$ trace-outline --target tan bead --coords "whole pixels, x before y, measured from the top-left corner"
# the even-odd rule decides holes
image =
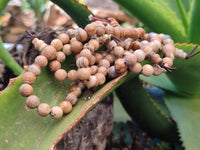
[[[99,63],[99,67],[102,66],[103,66],[108,69],[110,66],[110,62],[106,59],[102,59]]]
[[[71,51],[75,53],[80,53],[83,47],[82,43],[79,41],[73,41],[71,44]]]
[[[95,65],[94,65],[90,67],[90,71],[91,75],[93,75],[97,73],[98,67]]]
[[[89,66],[89,60],[85,57],[82,56],[80,57],[76,60],[76,65],[79,69],[80,68],[84,67],[85,68]]]
[[[117,58],[113,55],[111,54],[107,54],[104,58],[108,60],[111,65],[114,63]]]
[[[112,49],[113,51],[116,46],[117,48],[117,43],[113,40],[109,41],[111,42],[108,42],[106,46],[108,50],[112,51]]]
[[[167,44],[163,46],[162,50],[164,54],[169,51],[170,52],[175,53],[176,47],[175,49],[174,45],[170,44]]]
[[[32,72],[33,73],[37,76],[41,74],[41,68],[35,64],[33,64],[28,67],[28,72]]]
[[[96,59],[94,55],[92,55],[89,60],[89,65],[91,66],[95,64],[96,63]]]
[[[85,86],[83,82],[82,81],[78,81],[77,83],[78,87],[80,87],[82,91],[85,87]]]
[[[90,72],[88,68],[79,68],[78,71],[78,79],[82,80],[86,80],[91,76]]]
[[[98,81],[96,76],[92,75],[88,78],[87,83],[87,88],[89,89],[97,86],[98,85]]]
[[[151,42],[155,43],[156,47],[154,50],[156,53],[161,47],[161,42],[157,40],[154,40]]]
[[[145,76],[149,76],[153,75],[154,70],[152,66],[148,64],[145,64],[142,68],[142,74]]]
[[[124,56],[124,49],[122,47],[118,46],[114,48],[113,53],[116,57],[121,58]]]
[[[90,50],[88,49],[82,49],[82,52],[81,50],[80,55],[85,57],[89,60],[91,58],[92,54]]]
[[[48,60],[52,60],[56,58],[56,50],[53,46],[49,45],[47,46],[42,50],[41,55],[44,55]]]
[[[173,45],[174,43],[174,41],[172,39],[168,38],[169,39],[165,39],[163,42],[164,45],[169,44]]]
[[[68,29],[67,32],[68,36],[69,34],[70,39],[74,37],[75,37],[76,31],[73,29]]]
[[[74,82],[78,80],[78,72],[75,70],[70,70],[68,73],[68,79],[72,82]]]
[[[168,67],[171,67],[173,64],[173,59],[168,57],[164,57],[163,60],[164,63],[168,65]]]
[[[60,69],[61,69],[61,65],[59,61],[55,60],[53,62],[52,60],[49,64],[49,68],[51,72],[54,72]]]
[[[153,75],[156,76],[157,76],[164,72],[165,72],[163,67],[162,69],[159,65],[155,64],[157,65],[153,65],[153,70],[154,68]]]
[[[91,24],[87,24],[85,27],[85,31],[87,32],[88,36],[92,37],[92,36],[96,34],[96,25],[93,23],[89,23]]]
[[[115,66],[111,66],[108,70],[108,77],[111,78],[115,78],[119,75],[115,70]]]
[[[51,110],[50,106],[46,103],[40,103],[38,107],[37,106],[37,111],[40,116],[43,117],[47,116],[50,112]]]
[[[165,57],[168,57],[172,59],[173,61],[174,57],[174,54],[171,52],[166,52],[165,55]]]
[[[67,77],[67,72],[63,69],[58,69],[55,73],[54,75],[57,80],[60,81],[64,81]]]
[[[82,42],[87,40],[88,36],[87,37],[87,32],[81,28],[76,28],[75,31],[76,31],[75,36],[77,40]]]
[[[105,34],[105,26],[102,24],[97,24],[96,27],[96,34],[99,36],[103,36],[101,35]]]
[[[64,53],[64,52],[59,51],[58,53],[57,51],[57,55],[56,60],[57,60],[61,63],[65,61],[66,57]]]
[[[87,43],[94,45],[94,51],[98,50],[99,48],[99,44],[98,40],[94,39],[92,39]]]
[[[141,43],[138,41],[134,41],[132,44],[132,49],[135,50],[142,48],[141,47]]]
[[[130,71],[134,74],[136,74],[140,73],[142,69],[142,65],[140,63],[136,63],[135,65],[129,67]]]
[[[113,26],[112,26],[109,24],[107,24],[105,28],[105,33],[108,34],[113,35],[114,34],[114,30]]]
[[[69,93],[72,93],[76,95],[78,98],[80,96],[82,92],[80,87],[76,85],[75,85],[71,87],[69,91],[71,92]]]
[[[94,55],[96,60],[96,64],[98,64],[103,58],[102,54],[98,53],[94,53],[96,54]]]
[[[145,40],[144,40],[140,42],[142,48],[142,46],[145,46],[149,44],[149,41]]]
[[[121,26],[118,26],[114,27],[114,36],[115,36],[120,39],[122,39],[124,36],[123,32],[123,28]]]
[[[97,79],[97,85],[95,86],[101,85],[105,83],[106,79],[105,75],[102,73],[96,73],[95,75]]]
[[[146,46],[142,46],[141,48],[145,54],[146,56],[153,51],[151,47],[148,45],[144,45]]]
[[[63,116],[63,112],[62,108],[58,106],[55,106],[51,108],[50,115],[52,119],[59,119]]]
[[[75,105],[77,103],[77,99],[78,100],[76,95],[72,93],[68,93],[65,99],[67,101],[68,101],[73,105]]]
[[[48,65],[48,60],[45,56],[41,55],[40,55],[35,58],[34,63],[38,66],[42,68],[46,67],[47,63]]]
[[[116,60],[115,63],[115,71],[118,73],[124,73],[127,69],[127,65],[125,63],[124,59],[120,58]]]
[[[83,49],[88,49],[93,52],[95,51],[95,49],[94,45],[89,43],[85,43],[83,47]]]
[[[29,96],[33,93],[33,89],[31,85],[27,84],[22,84],[19,89],[19,93],[23,96],[25,97]]]
[[[145,53],[140,49],[137,50],[133,52],[135,53],[133,53],[137,58],[137,62],[142,62],[145,58]]]
[[[137,58],[136,55],[132,54],[129,54],[124,57],[125,64],[129,66],[133,65],[137,62]]]
[[[70,44],[66,44],[64,45],[62,50],[64,54],[68,56],[72,54],[71,45]]]
[[[72,104],[68,101],[64,101],[60,103],[60,106],[63,111],[64,114],[67,114],[71,112],[72,110]]]
[[[33,109],[38,107],[40,103],[40,100],[37,96],[33,95],[29,95],[31,96],[27,97],[26,102],[26,106],[29,108]]]
[[[26,72],[26,74],[25,72],[22,78],[23,82],[27,84],[33,84],[36,80],[36,75],[34,73],[30,72]]]
[[[97,73],[103,73],[105,77],[107,75],[108,71],[108,69],[106,67],[102,66],[101,65],[98,69]]]
[[[63,48],[63,44],[61,40],[57,39],[53,39],[55,40],[52,40],[50,45],[51,45],[58,51],[62,49]]]
[[[69,35],[65,33],[61,33],[60,35],[59,33],[58,39],[62,41],[63,44],[67,44],[69,41]]]

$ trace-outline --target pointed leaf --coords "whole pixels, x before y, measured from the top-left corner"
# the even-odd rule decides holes
[[[28,110],[28,111],[24,108],[25,104],[25,98],[20,95],[18,91],[19,88],[22,83],[22,73],[17,79],[12,79],[10,85],[5,90],[0,93],[0,113],[1,117],[0,122],[0,143],[1,147],[5,150],[16,149],[16,150],[27,149],[31,150],[34,149],[43,150],[48,148],[53,149],[58,142],[70,131],[85,114],[110,93],[121,84],[125,82],[130,76],[125,73],[119,77],[109,82],[96,92],[90,100],[84,100],[84,96],[87,94],[88,90],[85,90],[70,114],[66,115],[58,120],[53,120],[48,116],[44,118],[38,116],[36,110]],[[69,90],[71,83],[67,80],[63,82],[56,81],[53,74],[52,74],[47,69],[43,70],[41,75],[37,77],[37,81],[33,84],[34,94],[38,96],[41,102],[48,103],[51,107],[57,105],[66,98],[65,97]],[[69,67],[65,69],[69,70]]]
[[[84,27],[89,23],[91,22],[88,17],[91,13],[92,14],[89,10],[86,5],[81,4],[76,0],[51,0],[52,2],[56,4],[64,10],[78,25],[78,26],[83,27]]]
[[[116,89],[116,92],[122,104],[128,113],[140,126],[142,128],[151,135],[154,136],[161,138],[166,140],[177,141],[178,137],[176,131],[176,127],[170,119],[162,112],[161,111],[149,96],[138,79],[139,78],[133,78],[127,82]]]
[[[183,144],[186,149],[187,150],[199,150],[200,144],[200,133],[199,135],[200,129],[200,106],[200,102],[199,97],[197,98],[185,97],[177,95],[170,93],[166,93],[165,98],[166,103],[171,113],[172,117],[173,117],[177,124],[180,135],[183,142]]]
[[[127,10],[135,16],[146,25],[155,32],[169,34],[175,41],[184,42],[187,40],[185,30],[182,23],[181,22],[176,16],[174,12],[170,9],[168,5],[163,6],[153,0],[149,1],[150,0],[115,0],[117,3],[125,9]]]

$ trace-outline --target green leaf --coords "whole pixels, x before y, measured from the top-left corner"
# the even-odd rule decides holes
[[[176,127],[173,123],[157,106],[147,93],[138,79],[139,78],[133,78],[127,82],[116,89],[116,92],[122,104],[128,113],[139,125],[142,128],[151,135],[157,137],[161,138],[166,140],[177,141],[178,137],[176,131]]]
[[[56,4],[64,10],[78,25],[79,26],[83,28],[84,27],[89,23],[91,22],[88,17],[91,13],[92,14],[89,10],[86,5],[81,4],[76,0],[51,0],[52,2]]]
[[[184,59],[175,59],[174,61],[174,65],[172,66],[176,67],[176,70],[171,73],[169,73],[167,74],[170,79],[173,83],[182,93],[183,94],[187,94],[193,97],[200,95],[200,75],[199,77],[200,71],[199,67],[200,61],[200,55],[196,55],[186,60]],[[196,45],[190,44],[176,44],[176,47],[182,49],[186,52],[189,53],[195,46]],[[195,51],[196,51],[200,50],[199,46]]]
[[[116,2],[135,16],[146,25],[155,32],[159,33],[163,33],[168,34],[172,37],[175,42],[183,42],[187,41],[186,36],[185,30],[183,25],[174,12],[170,9],[168,5],[162,5],[158,3],[153,0],[115,0]]]
[[[198,0],[194,0],[193,8],[192,11],[191,22],[188,36],[190,42],[193,43],[200,44],[200,28],[199,30],[200,24],[200,1]]]
[[[0,14],[4,8],[5,9],[6,6],[9,1],[10,0],[0,0]]]
[[[90,100],[84,100],[85,95],[87,94],[88,90],[85,90],[70,114],[66,115],[58,120],[53,120],[48,116],[44,118],[39,116],[36,110],[30,110],[27,112],[25,108],[25,98],[20,95],[18,91],[19,88],[22,83],[22,73],[17,79],[11,79],[9,86],[5,90],[0,93],[0,113],[1,117],[0,122],[0,144],[2,149],[7,150],[14,149],[19,150],[23,149],[36,150],[53,149],[55,146],[84,116],[91,109],[99,102],[109,94],[116,88],[127,80],[130,76],[125,73],[119,77],[109,82],[99,89],[93,96]],[[34,94],[40,98],[40,102],[48,103],[51,107],[57,105],[66,98],[65,97],[69,90],[71,82],[68,80],[61,82],[55,80],[54,75],[46,69],[44,69],[41,74],[41,75],[37,77],[37,81],[33,84]],[[69,65],[64,69],[69,70]]]
[[[170,93],[166,93],[165,98],[166,103],[171,113],[172,117],[173,117],[177,124],[181,139],[183,142],[184,147],[185,145],[186,150],[199,150],[200,144],[200,127],[200,102],[199,97],[197,98],[188,97],[184,97]]]

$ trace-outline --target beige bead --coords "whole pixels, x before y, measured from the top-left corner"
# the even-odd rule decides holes
[[[60,51],[56,53],[58,54],[57,55],[56,60],[57,60],[61,63],[65,61],[66,57],[64,53]]]
[[[99,41],[95,40],[97,39],[92,39],[87,43],[94,45],[94,51],[98,50],[100,45],[99,46]]]
[[[113,53],[116,57],[121,58],[124,56],[124,49],[122,47],[118,46],[114,48]]]
[[[57,80],[60,81],[64,81],[67,77],[67,72],[63,69],[58,69],[55,73],[54,75]]]
[[[107,75],[108,71],[108,69],[106,67],[102,66],[101,65],[98,69],[97,73],[103,73],[105,77]]]
[[[83,82],[82,81],[78,81],[77,83],[78,87],[80,87],[82,91],[85,87],[85,86]]]
[[[175,53],[176,47],[175,49],[174,45],[170,44],[167,44],[163,46],[162,50],[164,54],[169,51],[170,52]]]
[[[92,37],[92,36],[96,34],[96,25],[93,23],[89,23],[91,24],[87,24],[85,27],[85,31],[87,32],[88,36]]]
[[[64,54],[68,56],[72,54],[71,45],[70,44],[66,44],[64,45],[62,50]]]
[[[82,42],[87,40],[88,36],[87,37],[87,32],[81,28],[76,28],[75,31],[76,31],[75,36],[77,40]]]
[[[75,53],[80,53],[83,47],[82,43],[79,41],[73,41],[71,44],[71,51]]]
[[[141,43],[138,41],[134,41],[132,44],[132,49],[135,50],[142,48],[141,47]]]
[[[73,29],[68,29],[67,32],[67,33],[69,36],[71,40],[74,36],[75,38],[76,31]]]
[[[63,44],[61,40],[57,39],[53,39],[55,40],[52,40],[50,45],[51,45],[58,51],[62,49],[63,48]]]
[[[98,85],[98,81],[96,76],[92,75],[88,78],[87,83],[87,88],[89,89],[97,86]]]
[[[86,57],[83,56],[79,57],[76,61],[76,65],[79,69],[80,68],[84,67],[85,68],[89,66],[89,61]]]
[[[152,66],[148,64],[145,64],[142,68],[142,74],[145,76],[149,76],[153,75],[154,70]]]
[[[105,26],[102,24],[97,24],[96,27],[96,34],[99,36],[103,36],[101,35],[105,34]]]
[[[68,101],[73,105],[75,105],[77,103],[77,99],[78,100],[76,95],[72,93],[68,93],[65,99],[67,101]]]
[[[134,74],[136,74],[140,73],[142,69],[142,65],[140,63],[136,63],[135,65],[129,67],[130,71]]]
[[[124,73],[127,69],[127,65],[125,63],[124,59],[120,58],[115,61],[115,66],[114,64],[115,68],[115,71],[118,73]]]
[[[112,49],[113,51],[116,46],[117,48],[117,43],[113,40],[109,41],[111,42],[108,42],[106,46],[108,50],[112,51]]]
[[[48,60],[52,60],[56,58],[56,49],[52,46],[50,45],[48,45],[42,50],[41,55],[44,55]]]
[[[173,64],[173,59],[168,57],[164,57],[163,60],[164,63],[168,65],[168,67],[171,67]]]
[[[133,53],[137,58],[137,62],[142,62],[145,58],[145,53],[140,49],[137,50],[133,52],[135,53]]]
[[[51,72],[54,72],[60,69],[61,69],[61,65],[59,61],[55,60],[53,62],[52,60],[49,64],[49,68]]]
[[[33,95],[29,95],[31,96],[27,97],[26,102],[26,106],[29,108],[33,109],[38,107],[40,103],[40,100],[37,96]]]
[[[78,79],[78,72],[75,70],[70,70],[68,73],[68,79],[72,82],[76,82]]]
[[[96,63],[96,59],[94,55],[92,55],[89,60],[89,65],[91,66],[95,64]]]
[[[110,62],[106,59],[102,59],[99,63],[99,67],[102,66],[103,66],[108,69],[110,66]]]
[[[81,50],[80,55],[85,57],[89,60],[91,58],[92,54],[90,50],[88,49],[82,49],[82,52]]]
[[[136,55],[132,54],[129,54],[125,56],[124,59],[126,65],[130,66],[134,65],[137,61],[137,59]]]
[[[160,67],[160,66],[156,64],[157,65],[153,65],[153,70],[154,68],[153,75],[156,76],[157,76],[166,71],[164,71],[165,69]]]
[[[50,106],[46,103],[40,103],[38,107],[37,106],[37,111],[40,116],[43,117],[47,116],[50,112],[51,110]]]
[[[36,81],[36,77],[34,73],[30,72],[26,72],[26,74],[25,72],[22,78],[23,82],[27,84],[32,84]]]
[[[95,50],[95,49],[94,45],[89,43],[85,43],[83,47],[83,49],[88,49],[92,52],[96,51]]]
[[[151,47],[148,45],[144,45],[146,46],[142,46],[141,48],[145,54],[146,56],[153,51]]]
[[[38,66],[42,68],[46,67],[48,63],[48,59],[44,56],[42,55],[40,55],[35,58],[34,63]]]
[[[71,112],[72,110],[72,104],[68,101],[64,101],[60,103],[60,106],[63,111],[64,114],[67,114]]]
[[[110,64],[110,65],[114,64],[115,60],[117,59],[114,55],[110,54],[107,54],[104,58],[108,60]]]
[[[71,87],[69,91],[71,92],[69,93],[72,93],[76,95],[78,98],[80,96],[82,92],[80,87],[76,85],[75,85]]]
[[[95,53],[94,57],[95,55],[96,64],[98,64],[103,58],[102,54],[98,53]]]
[[[105,28],[105,33],[108,34],[113,35],[114,33],[114,28],[109,24],[107,24]]]
[[[35,64],[33,64],[28,67],[28,72],[32,72],[33,73],[37,76],[41,74],[41,68]]]
[[[115,78],[119,75],[115,70],[115,66],[111,66],[108,70],[108,77],[111,78]]]
[[[51,108],[50,114],[51,118],[55,119],[59,119],[63,116],[63,112],[62,108],[58,106],[55,106]]]
[[[90,71],[91,75],[93,75],[97,73],[98,67],[95,65],[94,65],[90,67]]]
[[[22,84],[19,89],[19,93],[23,96],[25,97],[29,96],[33,93],[33,89],[31,85],[27,84]]]
[[[97,79],[97,86],[100,85],[104,84],[106,80],[106,78],[104,74],[102,73],[96,73],[95,75]]]
[[[88,68],[79,68],[78,71],[78,79],[81,80],[85,80],[89,79],[90,75],[91,76],[90,72]]]
[[[62,41],[63,44],[67,44],[69,41],[69,35],[65,33],[61,33],[60,35],[59,33],[58,39]]]

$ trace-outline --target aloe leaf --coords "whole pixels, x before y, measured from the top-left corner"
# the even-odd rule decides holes
[[[151,1],[147,0],[115,0],[117,3],[125,9],[127,10],[135,16],[146,25],[155,32],[159,33],[163,33],[168,34],[172,37],[175,42],[180,41],[178,42],[183,42],[187,41],[187,39],[184,27],[180,20],[176,17],[175,13],[170,9],[168,5],[162,6],[164,5],[158,5],[160,4],[152,0]]]
[[[38,116],[36,110],[28,110],[28,113],[25,107],[25,98],[20,95],[18,90],[22,82],[22,73],[17,79],[11,79],[9,86],[5,90],[0,93],[0,115],[2,116],[0,120],[0,131],[1,133],[0,138],[0,142],[1,148],[6,150],[15,149],[30,149],[28,150],[35,149],[53,149],[58,142],[83,118],[85,114],[104,98],[120,85],[124,83],[128,78],[132,78],[133,75],[125,73],[119,77],[109,82],[96,91],[92,98],[88,100],[83,99],[89,90],[85,90],[70,114],[64,116],[62,119],[56,120],[51,119],[49,116],[44,118]],[[65,99],[65,97],[69,90],[71,82],[68,80],[61,82],[55,80],[54,76],[47,68],[42,71],[41,76],[38,76],[36,81],[33,85],[34,93],[32,93],[39,97],[41,102],[47,103],[51,106],[59,105],[59,103]],[[66,65],[64,69],[68,70],[71,69],[68,65]],[[69,57],[68,62],[64,63],[69,64],[72,61]]]
[[[91,22],[88,17],[91,13],[92,14],[89,10],[86,5],[81,4],[76,0],[51,0],[52,2],[56,4],[64,10],[78,25],[79,26],[83,28],[84,27],[89,23]]]
[[[116,92],[122,104],[128,113],[139,125],[139,126],[152,136],[158,137],[166,140],[177,141],[178,138],[176,130],[176,126],[157,106],[147,93],[140,82],[137,77],[130,80],[116,89]]]
[[[188,34],[189,38],[188,36],[190,42],[193,43],[200,44],[200,28],[199,30],[200,24],[200,1],[198,0],[194,0],[194,2],[192,10],[191,22],[189,32],[189,36]]]
[[[3,8],[4,10],[6,6],[9,1],[10,0],[0,0],[0,12],[2,12]]]
[[[184,59],[176,59],[174,60],[174,64],[173,66],[177,68],[176,70],[171,73],[169,73],[167,74],[169,78],[174,84],[182,93],[183,94],[187,94],[191,96],[195,96],[200,95],[200,75],[199,77],[200,71],[199,67],[200,61],[200,55],[196,55],[186,60]],[[176,44],[176,47],[182,49],[186,52],[189,53],[195,46],[196,45],[190,44]],[[194,51],[196,51],[200,50],[200,48],[198,48]]]
[[[200,102],[199,97],[195,98],[189,97],[185,97],[171,93],[166,93],[165,98],[165,100],[169,110],[170,110],[172,116],[176,122],[178,127],[178,129],[181,139],[183,142],[183,146],[184,146],[186,150],[199,150],[200,144],[200,133],[199,135],[200,129],[200,106]]]

